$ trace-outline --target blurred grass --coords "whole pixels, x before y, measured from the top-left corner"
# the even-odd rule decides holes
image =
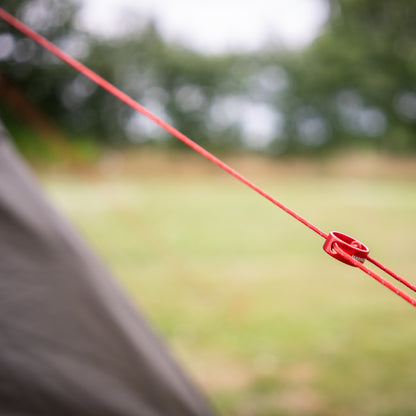
[[[220,414],[241,416],[302,415],[415,415],[416,360],[415,311],[408,304],[359,271],[333,260],[322,251],[323,240],[274,206],[225,174],[200,174],[188,175],[169,173],[153,175],[151,171],[145,174],[79,175],[44,175],[43,180],[56,203],[71,217],[168,342],[174,353],[207,393]],[[323,175],[296,165],[283,171],[261,171],[255,181],[279,199],[326,231],[338,230],[354,236],[369,246],[373,256],[415,282],[416,248],[416,191],[415,176],[395,176],[393,171],[379,165],[376,175]],[[177,173],[184,166],[176,166]]]

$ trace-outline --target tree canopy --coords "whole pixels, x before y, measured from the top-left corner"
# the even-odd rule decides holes
[[[227,149],[248,148],[279,154],[327,151],[334,148],[359,146],[401,152],[416,151],[416,53],[413,45],[416,40],[416,4],[411,0],[330,0],[331,15],[322,33],[310,46],[294,51],[269,46],[255,52],[212,56],[196,52],[162,38],[152,21],[117,38],[104,40],[82,31],[76,25],[77,4],[70,0],[27,0],[18,4],[12,0],[4,0],[3,7],[137,100],[151,111],[203,145]],[[12,29],[0,21],[0,114],[9,125],[19,126],[22,118],[29,123],[40,117],[50,120],[70,137],[89,137],[112,143],[172,143],[161,129],[128,108]],[[26,105],[12,105],[16,95],[21,96]]]

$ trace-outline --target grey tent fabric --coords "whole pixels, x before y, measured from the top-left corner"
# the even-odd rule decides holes
[[[188,415],[209,416],[213,413],[203,396],[187,378],[145,320],[130,303],[101,263],[66,221],[49,205],[31,174],[15,151],[0,122],[0,415],[84,416],[133,416]]]

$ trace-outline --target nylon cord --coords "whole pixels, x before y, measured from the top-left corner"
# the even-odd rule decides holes
[[[185,135],[158,117],[136,101],[100,76],[78,61],[67,54],[55,45],[39,34],[28,27],[20,21],[1,8],[0,9],[0,17],[18,30],[26,35],[66,63],[134,109],[153,121],[172,135],[212,162],[261,195],[316,233],[326,239],[328,234],[321,230],[313,224],[269,194],[251,181]]]

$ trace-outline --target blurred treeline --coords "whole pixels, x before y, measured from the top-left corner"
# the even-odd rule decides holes
[[[140,20],[121,36],[105,39],[80,31],[75,22],[79,5],[72,0],[2,0],[2,7],[127,93],[157,115],[202,145],[217,150],[249,149],[277,154],[319,153],[341,148],[366,148],[405,153],[416,152],[416,2],[412,0],[329,0],[330,17],[320,36],[309,47],[294,51],[270,44],[255,52],[226,54],[214,56],[196,52],[162,38],[153,22]],[[4,23],[0,21],[0,115],[22,148],[37,147],[40,142],[33,137],[66,138],[78,142],[96,141],[109,144],[152,143],[159,145],[180,145],[158,127],[105,92]]]

